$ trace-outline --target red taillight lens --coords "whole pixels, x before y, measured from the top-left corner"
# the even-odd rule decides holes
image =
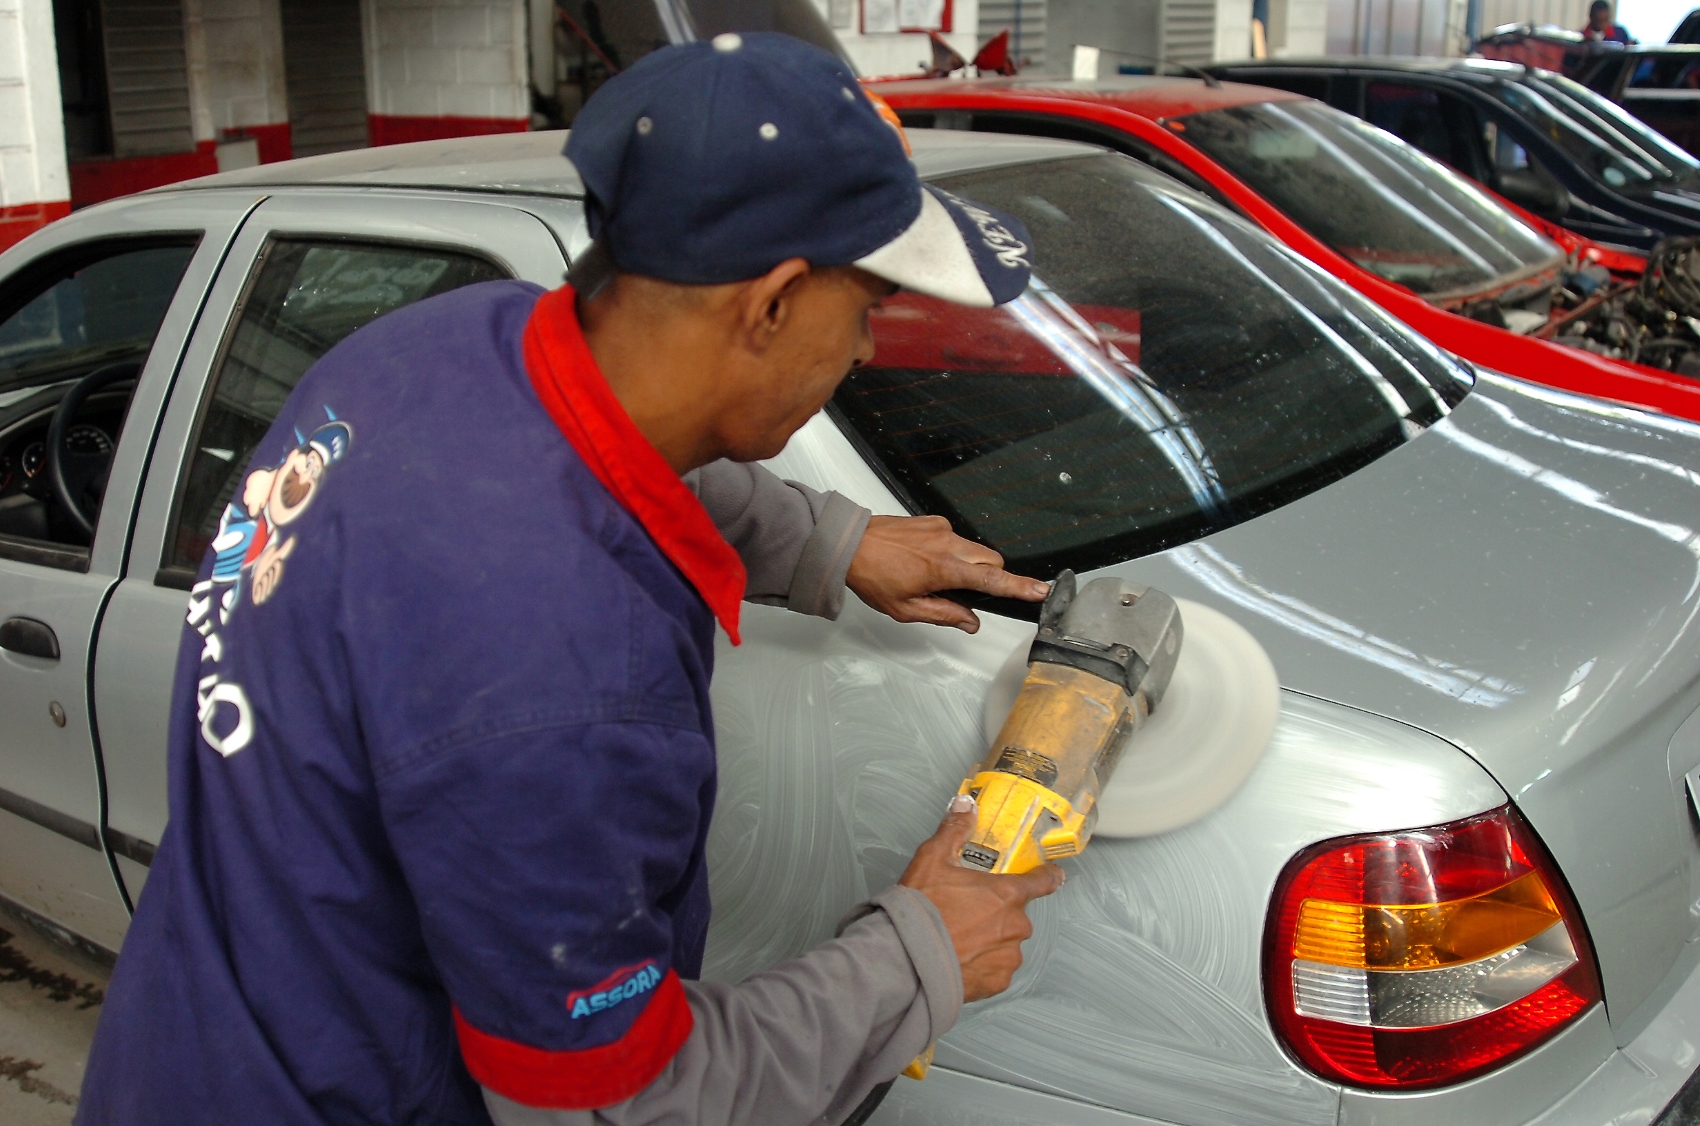
[[[1598,973],[1580,916],[1552,862],[1521,817],[1508,806],[1476,817],[1433,828],[1331,840],[1307,850],[1288,865],[1276,887],[1266,935],[1265,988],[1276,1033],[1304,1064],[1329,1080],[1377,1089],[1418,1089],[1455,1083],[1508,1062],[1550,1038],[1601,998]]]

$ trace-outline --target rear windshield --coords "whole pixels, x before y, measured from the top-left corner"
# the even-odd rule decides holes
[[[1700,169],[1700,161],[1612,101],[1568,78],[1549,72],[1537,71],[1529,78],[1529,84],[1544,96],[1548,104],[1587,131],[1600,134],[1613,151],[1637,164],[1656,168],[1654,178],[1692,181]],[[1609,162],[1599,167],[1612,167]]]
[[[1563,251],[1469,181],[1398,138],[1349,115],[1315,102],[1266,102],[1190,115],[1172,123],[1185,137],[1320,240],[1365,269],[1428,296],[1469,295],[1561,263]]]
[[[887,301],[874,315],[876,355],[842,383],[832,407],[914,511],[945,515],[960,533],[992,546],[1020,570],[1046,576],[1065,566],[1086,569],[1160,550],[1255,517],[1333,482],[1394,449],[1448,413],[1467,394],[1469,374],[1456,362],[1302,259],[1208,200],[1123,156],[1096,155],[949,177],[939,186],[1022,217],[1032,233],[1034,284],[1019,300],[998,309],[972,310],[906,292]]]
[[[1625,132],[1582,105],[1575,94],[1587,97],[1589,92],[1575,83],[1573,92],[1549,83],[1502,82],[1491,88],[1498,99],[1563,149],[1566,154],[1592,176],[1614,187],[1633,187],[1674,179],[1677,173],[1647,148],[1634,142]]]

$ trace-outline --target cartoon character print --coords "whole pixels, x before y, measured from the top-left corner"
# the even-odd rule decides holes
[[[298,442],[275,467],[251,471],[243,484],[241,495],[225,508],[213,546],[215,557],[211,578],[217,584],[239,584],[246,573],[250,600],[256,605],[264,604],[279,587],[286,561],[296,548],[297,537],[282,532],[306,511],[321,486],[327,471],[344,457],[352,441],[353,428],[326,408],[327,421],[305,437],[296,431]]]

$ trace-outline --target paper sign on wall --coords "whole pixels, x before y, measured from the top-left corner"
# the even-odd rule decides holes
[[[936,31],[947,32],[952,31],[952,0],[861,0],[861,31],[866,34]]]
[[[895,33],[900,29],[897,0],[862,0],[863,16],[863,32],[868,34]]]
[[[900,26],[906,29],[919,29],[942,30],[944,7],[944,0],[898,0]]]

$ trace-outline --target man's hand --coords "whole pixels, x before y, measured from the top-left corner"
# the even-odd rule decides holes
[[[1033,933],[1025,908],[1031,900],[1054,892],[1064,883],[1063,869],[1051,863],[1019,875],[994,875],[962,866],[958,854],[977,824],[972,800],[959,794],[937,833],[921,845],[899,882],[923,893],[938,909],[951,936],[960,963],[966,1001],[977,1001],[1004,992],[1022,961],[1020,944]]]
[[[970,609],[934,593],[942,590],[967,589],[995,596],[1041,602],[1049,592],[1048,584],[1002,570],[1003,558],[990,548],[956,536],[943,516],[903,517],[873,516],[848,570],[845,584],[866,603],[900,622],[922,622],[952,626],[973,634],[979,627],[979,619]]]

